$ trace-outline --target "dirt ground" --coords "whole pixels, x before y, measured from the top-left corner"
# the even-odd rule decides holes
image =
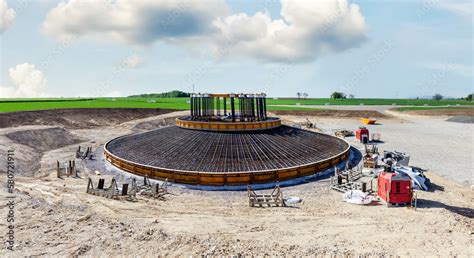
[[[98,126],[116,125],[127,121],[169,113],[176,110],[159,109],[127,108],[116,109],[100,108],[91,108],[89,109],[63,109],[32,111],[27,111],[8,113],[0,113],[0,128],[5,128],[28,125],[50,125],[59,126],[67,128],[88,128]]]
[[[449,109],[445,109],[421,110],[416,110],[404,111],[403,113],[414,115],[435,116],[474,116],[474,108],[469,108],[458,109],[453,108]]]
[[[356,118],[365,117],[386,118],[390,117],[386,115],[374,110],[331,110],[284,110],[272,111],[275,115],[280,116],[288,115],[303,116],[331,117],[339,117],[343,118],[344,117]]]
[[[284,196],[299,196],[305,201],[295,208],[249,208],[246,191],[199,191],[171,185],[166,200],[155,200],[139,197],[139,201],[112,200],[86,194],[87,177],[91,176],[97,182],[93,167],[107,166],[100,155],[101,148],[106,141],[124,134],[147,130],[172,123],[175,117],[188,113],[184,111],[157,115],[104,126],[65,128],[56,124],[18,126],[0,129],[0,155],[4,156],[7,149],[14,148],[17,162],[15,224],[16,252],[10,252],[3,248],[0,252],[1,257],[36,256],[112,256],[117,255],[140,256],[239,255],[344,255],[473,257],[474,253],[471,248],[474,238],[474,191],[472,174],[474,146],[473,124],[446,123],[443,119],[393,118],[379,120],[379,124],[370,127],[371,132],[380,131],[385,142],[380,148],[403,150],[412,155],[411,164],[426,169],[434,186],[427,192],[418,192],[419,205],[417,210],[404,207],[388,208],[380,202],[369,206],[359,206],[343,202],[341,193],[329,190],[329,178],[284,188]],[[93,147],[97,160],[85,162],[76,159],[81,178],[56,178],[54,168],[56,160],[65,161],[72,158],[78,145]],[[355,129],[359,124],[358,119],[308,116],[322,132],[331,133],[337,129]],[[43,138],[48,138],[60,135],[52,146],[36,146],[28,143]],[[284,122],[293,123],[305,121],[306,116],[282,115]],[[124,179],[124,175],[112,169],[100,177]],[[6,165],[3,157],[0,161],[0,171],[4,182]],[[436,153],[436,148],[446,142],[450,151]],[[0,186],[0,194],[5,201],[7,193],[3,182]],[[346,139],[357,148],[362,148],[352,137]],[[2,205],[1,217],[6,218],[7,209]],[[0,228],[7,228],[6,219],[1,219]],[[0,239],[5,243],[5,234],[1,234]]]

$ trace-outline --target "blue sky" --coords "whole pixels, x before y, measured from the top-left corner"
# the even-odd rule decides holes
[[[223,1],[212,0],[201,6],[195,2],[186,2],[181,6],[171,7],[166,4],[159,4],[144,8],[135,8],[133,1],[122,8],[91,3],[81,6],[65,1],[66,6],[60,7],[57,1],[35,1],[29,2],[8,0],[1,14],[14,9],[14,18],[2,24],[1,44],[0,97],[118,96],[174,90],[192,91],[193,83],[197,92],[264,92],[272,96],[296,96],[296,92],[307,92],[310,97],[328,97],[332,91],[341,91],[360,97],[374,97],[397,98],[428,96],[438,93],[453,97],[463,97],[474,91],[473,74],[472,1],[348,1],[346,7],[352,5],[351,10],[335,18],[318,10],[332,11],[319,3],[307,2],[305,6],[291,9],[274,0],[258,0],[252,3],[243,0]],[[276,38],[262,36],[262,32],[280,28],[279,20],[291,24]],[[223,42],[223,34],[235,40],[230,49]],[[105,8],[95,18],[93,9]],[[330,23],[318,22],[318,17],[325,17]],[[216,56],[216,50],[224,49],[224,54]],[[304,9],[316,11],[305,15]],[[161,21],[160,26],[152,26],[157,21]]]

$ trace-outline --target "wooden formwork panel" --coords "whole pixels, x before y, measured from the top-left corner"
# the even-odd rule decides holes
[[[206,185],[225,185],[225,178],[223,175],[219,174],[200,174],[199,177],[199,184]]]
[[[194,173],[190,172],[191,173],[181,172],[174,172],[174,181],[178,183],[191,184],[198,184],[199,182],[199,178],[198,173]]]
[[[281,170],[277,172],[277,176],[279,180],[285,180],[297,177],[298,175],[298,170],[296,169],[289,169],[285,170]]]
[[[317,172],[317,167],[315,165],[311,165],[309,166],[305,166],[300,168],[300,172],[299,174],[300,176],[304,176],[312,174],[316,172]]]
[[[249,184],[251,181],[251,174],[249,173],[241,173],[239,174],[232,174],[226,175],[226,185],[242,185]]]
[[[273,171],[275,172],[268,172],[264,173],[260,172],[258,173],[252,174],[251,181],[253,183],[263,183],[272,182],[276,181],[277,177],[277,171]]]
[[[209,173],[187,172],[167,170],[159,169],[131,163],[111,155],[106,150],[105,153],[106,160],[115,166],[132,173],[140,175],[145,175],[151,178],[160,179],[168,179],[176,183],[208,185],[222,186],[227,185],[243,185],[257,183],[266,183],[285,180],[317,173],[327,169],[336,164],[348,158],[349,154],[349,149],[347,151],[329,160],[305,166],[289,169],[285,169],[263,172],[258,172],[228,173]]]

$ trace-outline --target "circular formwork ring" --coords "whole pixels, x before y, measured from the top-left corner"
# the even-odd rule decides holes
[[[178,170],[169,169],[139,164],[116,156],[107,149],[108,141],[104,146],[104,153],[106,160],[119,169],[129,172],[136,175],[143,176],[154,179],[163,180],[167,179],[171,182],[183,184],[219,186],[245,185],[277,182],[312,175],[324,171],[348,159],[351,145],[344,140],[348,147],[342,152],[327,159],[312,163],[299,166],[280,169],[243,172],[202,172]]]
[[[281,119],[277,118],[270,118],[264,121],[244,122],[229,122],[207,121],[203,121],[189,120],[182,117],[176,119],[176,126],[187,129],[203,130],[212,131],[249,131],[270,129],[275,128],[281,126]]]

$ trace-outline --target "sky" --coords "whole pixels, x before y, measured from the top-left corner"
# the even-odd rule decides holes
[[[61,97],[117,97],[174,90],[220,93],[263,92],[275,97],[295,97],[297,92],[304,92],[314,98],[329,97],[332,92],[339,91],[361,98],[399,98],[428,97],[438,93],[448,97],[464,97],[473,92],[473,2],[462,0],[326,0],[312,1],[262,0],[250,1],[238,0],[168,1],[122,0],[0,0],[0,42],[1,46],[0,87],[0,98]]]

